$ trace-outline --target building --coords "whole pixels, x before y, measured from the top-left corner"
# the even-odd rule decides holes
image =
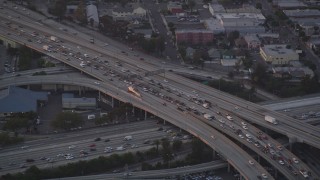
[[[65,94],[62,94],[62,108],[65,109],[79,109],[83,110],[90,109],[96,109],[97,105],[96,100],[95,98],[88,98],[84,97],[80,98],[76,98],[72,95],[74,94],[67,93],[63,93]]]
[[[273,67],[272,69],[273,75],[274,77],[283,78],[289,78],[297,80],[301,80],[305,77],[308,76],[311,78],[315,77],[314,76],[314,73],[310,68],[306,67]]]
[[[299,18],[316,17],[320,17],[320,10],[314,9],[295,9],[293,10],[283,10],[284,14],[286,14],[286,16],[290,17]]]
[[[220,13],[226,13],[226,9],[220,4],[214,3],[210,3],[208,6],[208,8],[210,12],[213,16]]]
[[[229,13],[261,13],[261,10],[258,9],[251,5],[242,5],[244,6],[240,8],[230,9],[226,9],[226,12]]]
[[[48,98],[47,95],[49,94],[46,92],[37,92],[26,89],[20,88],[21,87],[10,86],[10,87],[0,90],[0,118],[2,115],[2,117],[7,115],[11,113],[25,112],[34,111],[32,112],[37,112],[38,104],[47,102]]]
[[[99,19],[97,7],[96,6],[91,4],[91,5],[86,6],[87,18],[87,20],[90,24],[92,21],[92,26],[94,27],[98,27],[99,23]]]
[[[173,14],[177,14],[185,12],[184,11],[180,2],[173,2],[171,1],[167,3],[167,7],[168,11],[169,11]]]
[[[182,42],[193,44],[205,44],[213,42],[213,40],[214,36],[212,31],[208,30],[176,30],[175,34],[176,38],[176,44],[178,44]]]
[[[236,52],[232,50],[226,50],[222,52],[222,58],[220,60],[221,65],[224,66],[236,66],[237,64],[241,65],[242,61],[241,62],[241,58],[237,57]]]
[[[147,11],[138,3],[136,4],[130,4],[124,7],[120,6],[115,6],[112,10],[112,16],[115,21],[121,20],[130,21],[136,19],[146,19],[147,17]]]
[[[206,29],[210,30],[214,33],[212,34],[218,34],[225,33],[225,29],[222,24],[221,24],[219,20],[212,18],[202,21],[204,22],[204,27],[205,25]]]
[[[249,35],[245,35],[244,38],[247,44],[247,48],[250,49],[259,49],[261,45],[260,39],[258,38],[256,34],[251,34]]]
[[[218,49],[212,48],[208,50],[208,56],[209,56],[211,60],[220,60],[221,56],[220,51]]]
[[[265,31],[263,24],[265,21],[265,17],[260,13],[223,13],[216,15],[216,16],[218,20],[219,20],[221,25],[225,28],[226,33],[228,33],[234,31],[239,31],[241,35],[242,34],[243,34],[264,33]]]
[[[272,2],[274,6],[276,6],[281,9],[291,9],[304,8],[308,6],[303,2],[298,1],[300,0],[273,0],[273,2]]]
[[[266,45],[262,47],[260,47],[260,54],[265,61],[275,65],[289,64],[289,61],[295,60],[299,60],[299,54],[294,51],[294,50],[287,48],[287,45]]]

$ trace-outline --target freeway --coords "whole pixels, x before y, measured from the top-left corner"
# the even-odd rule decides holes
[[[197,165],[184,167],[168,169],[158,170],[142,171],[126,173],[103,174],[97,175],[85,176],[77,177],[59,178],[59,180],[76,180],[80,178],[83,180],[91,180],[93,179],[98,180],[103,179],[118,178],[123,179],[121,178],[134,179],[148,179],[163,178],[170,177],[178,175],[192,174],[193,173],[207,171],[227,167],[227,163],[221,160],[217,160],[212,162],[199,164]]]
[[[277,132],[282,133],[290,137],[296,138],[300,142],[304,142],[316,147],[319,148],[320,133],[317,128],[307,124],[296,122],[291,118],[256,105],[234,97],[205,86],[204,85],[200,85],[189,80],[170,73],[166,73],[166,78],[178,81],[177,85],[182,87],[183,90],[185,86],[193,89],[195,87],[203,94],[210,98],[216,99],[223,105],[222,107],[231,110],[233,106],[237,105],[238,106],[244,108],[248,107],[245,113],[251,113],[253,118],[247,118],[251,122],[267,127]],[[145,61],[139,61],[139,58],[130,55],[124,51],[111,49],[110,51],[106,51],[106,49],[100,46],[104,42],[95,41],[95,44],[89,44],[87,39],[82,39],[77,36],[76,38],[61,32],[50,29],[40,25],[36,30],[38,32],[42,32],[47,35],[52,34],[59,35],[59,37],[66,45],[66,42],[70,43],[69,47],[80,47],[77,49],[83,53],[80,54],[103,54],[111,58],[116,58],[129,65],[130,70],[146,70],[153,71],[158,69]],[[271,126],[266,122],[261,120],[266,113],[276,117],[282,123],[278,126]],[[37,50],[45,53],[41,46],[35,42],[31,42],[27,41],[21,42],[22,38],[10,36],[14,40]],[[30,27],[35,26],[35,24],[27,21],[21,21],[21,19],[2,17],[8,21],[14,21],[15,23]],[[61,60],[68,64],[80,69],[82,68],[74,63],[67,62],[61,55],[56,56],[56,54],[45,52],[50,56]],[[92,72],[92,66],[91,69],[87,69],[83,71],[101,80],[105,80],[106,78]],[[246,118],[242,112],[242,114],[236,114],[242,118]],[[35,30],[31,30],[28,39],[28,41],[31,37],[30,35]],[[135,72],[133,71],[135,75],[144,73]],[[124,70],[119,67],[118,71]],[[77,46],[77,44],[81,44],[81,46]],[[286,128],[282,128],[283,125]]]
[[[144,78],[144,82],[154,80],[158,82],[171,82],[166,86],[187,94],[184,100],[192,95],[194,97],[198,94],[202,99],[206,99],[216,103],[217,108],[226,110],[232,112],[233,116],[238,116],[242,118],[284,134],[290,137],[295,137],[299,141],[308,143],[316,147],[319,147],[319,134],[318,129],[295,121],[290,118],[279,113],[273,112],[252,103],[247,102],[226,94],[200,84],[170,73],[166,73],[165,76],[153,76],[154,79],[148,78]],[[119,60],[132,72],[142,75],[141,71],[152,70],[157,70],[157,68],[150,64],[144,61],[139,61],[139,59],[126,53],[122,53],[121,51],[108,51],[100,46],[95,45],[103,42],[96,41],[96,44],[89,44],[87,40],[72,37],[42,26],[38,26],[36,31],[34,28],[29,34],[18,37],[6,34],[4,36],[26,45],[41,52],[43,52],[54,58],[58,59],[91,75],[105,82],[110,80],[92,67],[81,67],[75,58],[72,58],[71,62],[60,54],[56,55],[52,52],[45,52],[40,45],[35,42],[34,37],[29,36],[34,31],[47,34],[54,34],[64,41],[64,44],[69,47],[80,47],[76,44],[81,44],[81,48],[77,48],[80,54],[99,54],[107,57],[111,63],[116,63],[117,60],[112,60],[109,58],[115,58]],[[14,21],[14,23],[19,24],[31,29],[36,24],[19,19],[7,17],[1,17],[7,21]],[[264,121],[263,117],[266,113],[275,116],[280,122],[278,126],[271,125]],[[159,106],[163,100],[149,96],[150,101],[148,105]],[[176,121],[177,118],[186,117],[177,110],[176,111],[176,106],[170,106],[172,113],[180,115],[171,121]],[[187,103],[190,106],[199,106],[195,101]],[[196,121],[191,122],[189,126],[197,124],[202,124],[198,121],[198,117]],[[112,85],[123,90],[125,86],[118,87],[114,82],[109,85]],[[124,76],[121,72],[124,69],[120,68],[116,71]],[[235,106],[241,109],[240,111],[234,111]],[[6,26],[1,28],[7,28],[4,32],[8,31],[8,27]],[[156,113],[157,107],[150,107],[150,109],[154,108]],[[194,90],[198,93],[191,94]],[[160,117],[165,115],[155,114]],[[223,128],[218,127],[222,132]],[[109,66],[110,68],[108,69],[116,69]],[[28,40],[32,38],[31,42]],[[131,101],[132,97],[128,99]],[[166,120],[170,119],[169,116]],[[46,43],[50,43],[47,40]],[[102,68],[108,68],[107,66]],[[166,111],[161,112],[165,113]]]
[[[201,122],[193,123],[199,120],[191,116],[185,116],[182,120],[181,113],[171,112],[169,106],[174,106],[176,105],[161,106],[162,101],[156,103],[160,105],[154,109],[151,103],[155,103],[153,96],[149,95],[147,99],[148,94],[145,94],[143,101],[124,90],[117,87],[112,86],[106,82],[100,82],[100,84],[94,83],[93,80],[84,78],[75,78],[71,79],[67,77],[58,79],[53,77],[45,76],[21,77],[15,77],[14,84],[17,85],[49,83],[54,84],[69,84],[85,86],[92,88],[113,96],[121,101],[133,103],[137,107],[145,110],[163,119],[167,120],[175,125],[184,129],[199,138],[206,143],[216,151],[223,155],[225,159],[243,175],[244,175],[245,179],[254,179],[262,174],[266,174],[271,179],[273,179],[269,173],[257,162],[252,157],[233,142],[217,131],[213,128],[211,128]],[[11,84],[12,81],[3,80],[1,83],[1,87],[5,87]],[[250,159],[256,164],[253,166],[248,163]],[[192,123],[192,126],[188,125]]]
[[[1,159],[0,164],[1,169],[0,174],[19,172],[23,170],[30,165],[36,165],[40,168],[47,168],[81,160],[88,160],[102,155],[107,156],[116,152],[116,147],[124,146],[128,150],[117,151],[117,153],[125,153],[125,152],[149,149],[150,145],[143,143],[146,140],[160,139],[168,135],[163,131],[159,131],[155,121],[146,120],[148,121],[143,121],[95,129],[86,130],[65,134],[58,134],[53,136],[48,139],[44,139],[25,143],[23,146],[16,146],[3,149],[0,154]],[[123,138],[128,135],[132,135],[133,139],[128,142],[124,142]],[[106,147],[112,147],[115,151],[104,152]],[[26,162],[26,159],[33,159],[35,162]],[[65,154],[69,154],[71,158],[67,159]],[[94,140],[98,137],[102,139],[99,141]],[[87,154],[80,153],[82,152],[80,151],[87,152]],[[106,138],[110,141],[105,142]],[[130,147],[135,144],[137,146]]]

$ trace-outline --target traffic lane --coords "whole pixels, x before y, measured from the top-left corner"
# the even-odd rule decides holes
[[[24,150],[23,153],[19,152],[12,152],[10,157],[2,157],[1,167],[4,168],[0,171],[10,170],[15,169],[19,169],[20,164],[35,165],[48,164],[47,160],[38,160],[42,157],[54,159],[55,163],[59,162],[59,164],[63,164],[71,162],[64,157],[58,157],[58,154],[70,154],[74,155],[74,160],[78,160],[83,158],[78,157],[79,151],[83,150],[90,153],[86,157],[86,159],[96,158],[97,156],[106,154],[104,151],[105,147],[111,147],[115,150],[112,152],[117,152],[116,147],[124,146],[124,144],[129,143],[131,144],[126,147],[128,150],[136,148],[130,148],[133,144],[138,145],[139,149],[140,148],[151,145],[143,143],[145,140],[160,139],[164,137],[167,133],[160,131],[149,131],[139,134],[132,133],[134,139],[128,142],[123,141],[123,135],[120,135],[109,142],[105,142],[101,141],[92,143],[93,142],[86,142],[78,141],[71,143],[62,144],[58,146],[54,146],[41,148]],[[36,161],[32,163],[26,163],[26,156],[29,159],[33,159]],[[16,163],[18,166],[10,166],[9,164],[13,162]],[[95,151],[91,151],[92,147],[96,149]],[[8,164],[7,167],[4,165]],[[71,146],[74,145],[75,147]]]

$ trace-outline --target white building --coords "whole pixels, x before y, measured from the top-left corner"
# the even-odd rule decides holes
[[[256,34],[248,34],[250,35],[245,35],[244,38],[248,46],[248,49],[259,49],[261,45],[261,42],[259,38],[258,38]]]
[[[265,61],[275,65],[289,64],[289,61],[295,60],[299,60],[299,55],[296,51],[287,48],[287,45],[265,45],[264,47],[260,47],[260,54]]]
[[[210,12],[213,16],[220,13],[226,13],[226,10],[221,4],[211,3],[208,5],[208,8]]]
[[[215,34],[225,33],[225,29],[218,19],[211,18],[203,21],[205,26],[208,30],[210,30]]]
[[[241,35],[242,34],[265,33],[265,29],[262,25],[265,21],[265,17],[260,13],[222,13],[216,15],[217,18],[224,27],[227,33],[234,31],[239,31]]]
[[[88,5],[86,8],[87,15],[87,19],[90,25],[91,20],[92,22],[93,20],[93,25],[94,27],[98,27],[99,23],[99,19],[97,7],[96,6],[91,4],[92,5]]]
[[[147,16],[147,11],[138,4],[134,4],[132,5],[123,7],[121,6],[117,6],[112,9],[112,16],[114,20],[124,20],[128,21],[139,18],[140,19],[145,19]]]

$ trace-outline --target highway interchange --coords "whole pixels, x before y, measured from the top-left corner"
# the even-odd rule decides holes
[[[247,129],[243,128],[241,122],[245,119],[249,121],[268,128],[291,137],[299,137],[298,141],[302,141],[319,148],[319,132],[317,128],[302,123],[298,123],[286,116],[279,113],[270,111],[255,104],[244,101],[195,82],[189,80],[168,72],[163,76],[143,77],[146,71],[158,70],[157,68],[129,52],[118,50],[109,49],[106,52],[106,47],[103,47],[104,42],[95,41],[95,44],[90,44],[88,39],[81,39],[79,34],[75,37],[67,33],[37,25],[37,30],[30,28],[35,25],[27,21],[23,21],[12,17],[1,17],[6,21],[1,23],[1,29],[5,32],[10,32],[15,28],[19,30],[23,29],[24,33],[18,35],[10,34],[2,34],[5,36],[29,47],[45,53],[87,73],[102,81],[80,82],[76,80],[68,81],[61,80],[55,83],[62,83],[62,82],[92,87],[126,102],[131,102],[136,106],[146,110],[194,134],[216,150],[222,153],[225,157],[245,178],[250,179],[260,175],[266,171],[255,161],[255,166],[248,166],[248,160],[252,158],[239,147],[215,129],[216,128],[232,137],[234,137],[258,153],[278,169],[289,179],[296,178],[289,170],[263,153],[247,140],[235,136],[232,126],[236,129],[240,129],[244,132],[243,135],[250,134],[253,140],[257,141],[257,129],[249,124]],[[52,44],[52,49],[58,49],[57,44],[63,44],[67,52],[67,58],[61,50],[56,53],[52,52],[45,52],[41,46],[45,44]],[[187,108],[192,108],[202,114],[210,114],[223,121],[207,121],[202,116],[189,112]],[[135,84],[142,96],[141,98],[131,95],[126,92],[127,88],[130,84]],[[273,115],[281,122],[277,126],[269,124],[263,120],[265,114]],[[81,60],[78,58],[86,59],[83,54],[88,54],[91,58],[97,56],[96,62],[92,59],[89,67],[87,62],[85,68],[80,67]],[[43,34],[58,36],[65,43],[56,43],[49,40]],[[278,153],[287,159],[291,159],[293,155],[285,149]],[[208,109],[204,108],[198,103],[205,100],[211,102],[212,106]],[[299,168],[308,169],[301,161],[298,165],[292,165],[299,170]],[[38,40],[32,34],[35,30],[38,34],[37,37],[42,37],[42,43],[37,43]],[[15,83],[25,83],[28,81],[22,78],[16,77]],[[230,121],[225,118],[226,113],[231,114],[234,120]],[[43,77],[42,83],[54,82],[54,80],[49,80]],[[9,21],[16,21],[9,27],[5,23]],[[69,58],[70,52],[76,55],[79,50],[79,57],[71,56]],[[274,140],[268,138],[271,143],[275,145],[278,144]],[[16,26],[13,24],[20,24],[23,28],[11,26]],[[177,110],[177,104],[181,107],[182,111]],[[221,112],[223,116],[216,114],[217,111]],[[120,92],[122,96],[121,98],[116,94]],[[127,78],[131,75],[138,78]],[[113,86],[115,90],[109,93]],[[166,107],[162,104],[166,102]]]

